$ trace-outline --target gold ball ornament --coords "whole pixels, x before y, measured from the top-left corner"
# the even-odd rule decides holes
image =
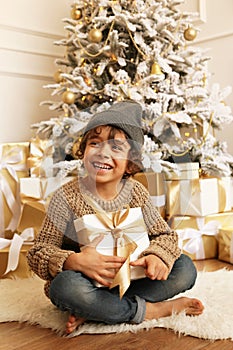
[[[88,35],[88,39],[90,42],[97,43],[101,42],[103,36],[101,30],[94,28],[92,29],[91,29]]]
[[[65,80],[64,79],[61,75],[63,72],[61,70],[57,70],[59,71],[55,72],[54,77],[55,82],[58,83],[60,83]]]
[[[184,32],[184,38],[188,41],[193,41],[196,37],[197,36],[197,32],[194,28],[190,27],[188,27]]]
[[[77,8],[78,7],[73,7],[71,11],[71,18],[75,20],[78,20],[82,18],[82,13],[81,9]]]
[[[68,104],[70,105],[74,103],[75,101],[75,95],[72,91],[68,90],[66,90],[62,95],[62,100],[63,102]]]

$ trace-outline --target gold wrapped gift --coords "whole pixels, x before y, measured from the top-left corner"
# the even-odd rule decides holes
[[[17,232],[20,233],[27,228],[33,227],[35,231],[36,236],[42,224],[46,211],[46,207],[44,203],[37,201],[28,201],[23,204],[21,215],[17,229]]]
[[[174,215],[204,216],[214,214],[231,210],[232,195],[231,182],[231,177],[224,177],[222,178],[204,178],[189,180],[179,180],[166,181],[166,191],[167,215],[170,217]]]
[[[71,181],[75,177],[67,177],[62,179],[55,177],[49,178],[20,178],[20,193],[22,205],[22,209],[20,219],[17,227],[17,231],[22,232],[25,228],[33,227],[36,232],[37,233],[42,223],[51,197],[54,192],[61,186],[67,182]]]
[[[30,140],[30,154],[28,158],[28,166],[30,169],[30,176],[33,177],[52,177],[53,175],[53,158],[54,148],[52,140],[42,140],[37,137]]]
[[[233,226],[231,227],[224,227],[219,230],[218,237],[218,250],[219,248],[218,255],[218,259],[224,261],[228,262],[232,264],[233,264]]]
[[[218,230],[218,223],[214,221],[210,221],[209,223],[205,225],[199,230],[188,228],[181,230],[176,230],[179,240],[179,247],[181,248],[182,252],[189,256],[193,260],[200,260],[214,258],[218,257],[218,245],[216,237]]]
[[[141,183],[146,187],[150,194],[152,202],[163,218],[165,218],[165,209],[166,199],[165,190],[164,175],[161,173],[156,173],[152,171],[151,172],[147,172],[139,173],[135,174],[133,178]]]
[[[16,143],[0,144],[0,237],[6,237],[11,238],[17,226],[20,214],[21,205],[20,201],[19,188],[19,178],[23,177],[27,177],[29,175],[26,163],[29,152],[29,145],[28,141],[23,143]]]
[[[9,271],[5,276],[4,274],[7,264],[9,252],[9,248],[6,248],[2,250],[0,250],[0,278],[26,278],[30,277],[34,274],[33,273],[29,268],[28,264],[27,263],[26,255],[30,246],[26,245],[24,245],[21,249],[19,257],[19,260],[18,265],[15,271]]]
[[[12,239],[0,238],[0,278],[24,278],[31,277],[32,273],[29,268],[27,263],[26,256],[28,250],[31,246],[33,242],[34,238],[34,231],[31,229],[26,229],[21,235],[15,234]]]

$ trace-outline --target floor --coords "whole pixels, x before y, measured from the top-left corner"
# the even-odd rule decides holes
[[[48,329],[43,329],[36,326],[30,326],[26,324],[20,324],[16,322],[4,323],[0,324],[0,350],[23,350],[27,349],[34,350],[48,350],[52,349],[61,350],[73,350],[76,348],[80,350],[86,349],[97,350],[137,350],[141,349],[146,350],[178,350],[182,349],[187,350],[233,350],[233,342],[229,340],[219,341],[214,342],[193,337],[175,334],[173,331],[159,328],[151,329],[148,331],[141,331],[135,334],[131,333],[113,334],[89,335],[83,335],[73,338],[61,337]],[[212,271],[226,267],[233,270],[233,265],[228,264],[214,259],[209,260],[195,261],[198,270]]]

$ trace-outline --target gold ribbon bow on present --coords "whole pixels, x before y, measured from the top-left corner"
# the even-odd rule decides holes
[[[85,195],[84,197],[86,201],[95,211],[96,215],[99,220],[111,233],[114,240],[114,255],[126,258],[125,262],[118,271],[115,276],[113,281],[109,287],[112,288],[119,285],[120,297],[121,299],[128,288],[130,284],[130,255],[137,249],[137,244],[126,235],[122,229],[118,227],[127,217],[129,213],[129,205],[123,213],[120,210],[116,212],[112,213],[112,219],[108,216],[106,212],[91,198]]]
[[[54,151],[54,147],[51,140],[42,140],[37,137],[37,138],[31,140],[30,155],[27,161],[28,162],[28,166],[31,170],[31,175],[38,177],[46,177],[47,173],[46,175],[48,165],[45,161],[48,159],[52,160],[52,156]],[[49,168],[52,166],[50,164]]]

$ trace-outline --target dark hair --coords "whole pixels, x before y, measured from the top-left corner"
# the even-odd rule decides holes
[[[114,127],[115,126],[107,125],[110,127],[109,140],[114,139],[117,132],[121,131],[125,135],[127,140],[131,147],[129,151],[128,160],[128,168],[127,172],[123,175],[123,178],[127,178],[139,172],[143,169],[142,159],[142,155],[141,150],[138,149],[138,147],[135,147],[135,141],[132,140],[122,129]],[[76,150],[74,156],[79,159],[83,159],[86,146],[87,142],[92,135],[98,135],[100,134],[102,130],[101,126],[98,126],[94,128],[85,133],[76,143]]]

